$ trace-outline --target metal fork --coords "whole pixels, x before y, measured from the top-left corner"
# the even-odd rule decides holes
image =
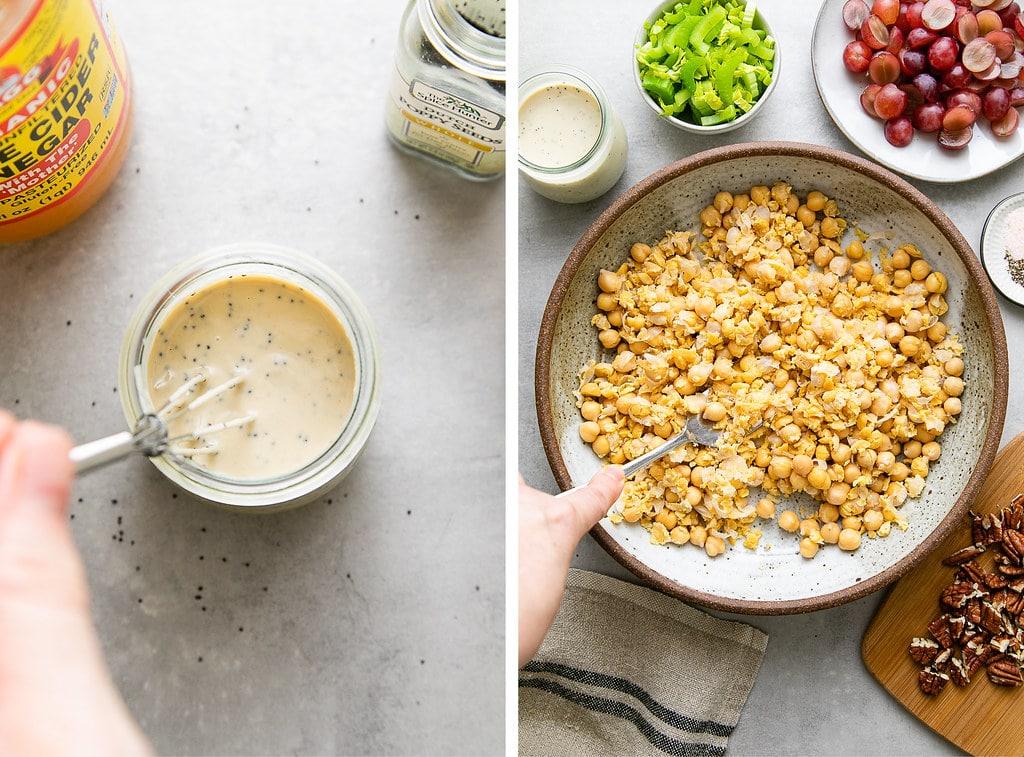
[[[624,477],[628,478],[680,446],[687,443],[693,443],[707,447],[717,446],[720,432],[698,412],[688,417],[683,429],[658,447],[623,465]],[[583,488],[578,486],[562,492],[556,496],[564,496]],[[761,426],[763,422],[759,421],[747,431],[746,435],[752,433]]]

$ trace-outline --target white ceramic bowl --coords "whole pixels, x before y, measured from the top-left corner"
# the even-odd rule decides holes
[[[751,109],[734,120],[719,124],[705,126],[678,116],[662,116],[662,106],[642,87],[639,65],[635,57],[636,50],[648,40],[648,26],[679,2],[679,0],[663,0],[651,12],[640,26],[634,40],[632,64],[633,78],[642,99],[654,113],[671,125],[682,130],[703,135],[711,135],[729,132],[744,126],[753,120],[776,89],[781,70],[781,47],[776,39],[773,74],[771,83],[760,96]],[[755,12],[753,24],[755,28],[767,31],[770,36],[776,37],[759,8]]]
[[[931,467],[923,494],[902,506],[910,528],[884,538],[868,539],[854,553],[826,547],[811,561],[800,556],[794,535],[781,533],[772,521],[757,524],[765,532],[757,551],[736,544],[714,559],[697,547],[652,546],[649,532],[636,524],[601,522],[591,534],[612,556],[639,577],[668,594],[717,609],[755,614],[782,614],[820,609],[857,599],[896,580],[932,550],[961,519],[988,472],[999,443],[1006,409],[1008,372],[1005,336],[995,294],[976,255],[956,227],[928,198],[904,180],[871,162],[836,150],[810,145],[780,142],[739,144],[699,153],[661,169],[625,192],[594,222],[574,248],[555,283],[542,320],[536,360],[536,398],[541,436],[555,477],[563,490],[586,482],[603,464],[577,432],[581,420],[576,402],[580,369],[603,354],[590,318],[596,313],[597,275],[601,269],[616,269],[626,258],[633,241],[656,242],[669,230],[699,229],[696,217],[720,189],[740,193],[755,185],[786,181],[801,197],[814,188],[837,200],[843,217],[865,230],[893,230],[896,241],[914,243],[948,279],[946,325],[960,336],[966,365],[962,415],[941,435],[942,455]]]

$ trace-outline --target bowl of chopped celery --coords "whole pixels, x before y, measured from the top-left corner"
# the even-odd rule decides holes
[[[653,111],[677,128],[701,134],[723,133],[740,127],[754,118],[775,89],[779,73],[780,51],[770,27],[753,0],[669,0],[660,3],[645,20],[636,36],[633,71],[636,84],[644,100]]]

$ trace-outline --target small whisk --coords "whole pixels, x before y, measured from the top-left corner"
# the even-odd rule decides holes
[[[255,420],[257,414],[251,413],[226,421],[202,426],[183,434],[169,436],[168,423],[203,406],[218,396],[233,389],[243,382],[246,375],[240,374],[196,396],[197,388],[206,383],[207,377],[201,373],[197,373],[176,390],[157,411],[141,415],[132,431],[122,432],[74,447],[69,454],[77,473],[82,473],[121,459],[137,452],[149,457],[157,456],[166,453],[182,457],[217,453],[217,443],[208,441],[205,437],[228,429],[243,426]],[[181,443],[189,440],[201,442],[201,446],[187,446]]]

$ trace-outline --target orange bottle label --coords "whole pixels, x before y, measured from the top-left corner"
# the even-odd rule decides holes
[[[50,208],[73,196],[102,164],[107,148],[128,119],[130,90],[126,60],[118,38],[105,15],[91,0],[42,0],[31,10],[6,49],[0,49],[0,238],[4,226]]]

